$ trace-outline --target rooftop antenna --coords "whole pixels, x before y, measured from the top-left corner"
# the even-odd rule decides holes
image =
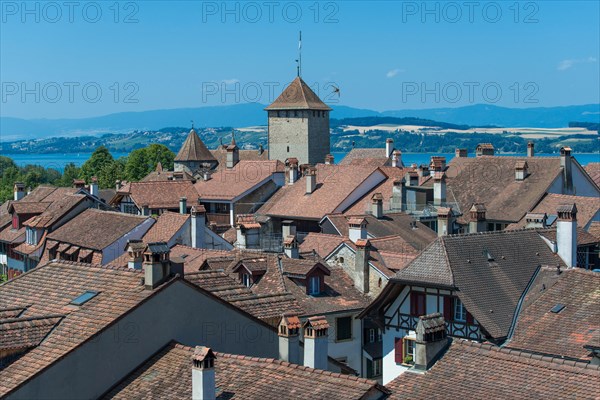
[[[191,120],[191,126],[193,130],[194,128],[194,122],[195,121]]]
[[[301,77],[301,62],[302,62],[301,58],[302,42],[301,35],[301,31],[299,31],[299,38],[298,53],[299,53],[297,61],[296,59],[297,65],[297,76],[300,77]]]

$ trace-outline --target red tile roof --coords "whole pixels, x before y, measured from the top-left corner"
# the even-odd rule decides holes
[[[331,111],[331,108],[321,101],[317,95],[312,90],[300,77],[296,77],[284,90],[273,103],[266,107],[265,110],[316,110]]]
[[[43,339],[50,333],[63,317],[62,315],[53,316],[44,316],[24,318],[0,319],[0,351],[9,350],[20,350],[27,349],[38,346]]]
[[[169,242],[182,228],[190,218],[190,214],[182,214],[167,211],[159,216],[154,224],[143,237],[143,239],[146,243],[161,242]]]
[[[151,209],[179,209],[179,202],[182,197],[186,197],[187,201],[187,206],[190,207],[198,202],[199,195],[191,181],[150,181],[148,182],[132,182],[124,186],[117,192],[117,196],[113,199],[112,203],[115,204],[122,196],[129,195],[138,207],[148,206]]]
[[[584,168],[585,170],[592,179],[596,184],[596,185],[600,187],[600,162],[594,162],[592,163],[588,163]]]
[[[213,156],[199,137],[195,130],[193,128],[189,133],[187,137],[175,158],[175,161],[197,161],[201,162],[204,161],[208,162],[212,162],[216,161]]]

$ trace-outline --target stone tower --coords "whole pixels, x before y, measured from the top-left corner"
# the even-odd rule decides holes
[[[293,81],[272,104],[265,109],[268,113],[268,131],[269,159],[284,161],[289,158],[297,158],[300,164],[310,164],[323,163],[330,150],[329,113],[332,109],[323,103],[320,99],[300,77],[296,77]]]
[[[184,171],[193,175],[201,174],[203,171],[213,169],[217,166],[218,162],[202,141],[194,129],[192,128],[174,160],[174,170],[179,172]]]

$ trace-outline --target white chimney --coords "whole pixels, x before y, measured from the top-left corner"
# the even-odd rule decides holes
[[[573,187],[572,176],[571,147],[563,147],[560,149],[561,167],[563,168],[563,172],[564,186],[566,194],[571,194]]]
[[[526,161],[520,160],[516,162],[515,167],[515,180],[519,181],[523,181],[528,175],[528,165]]]
[[[170,253],[170,249],[165,242],[148,243],[144,256],[143,268],[144,270],[144,281],[146,289],[154,289],[166,280],[170,275],[170,261],[169,257]]]
[[[392,153],[392,167],[396,167],[397,168],[402,166],[401,153],[399,150],[394,150]]]
[[[453,230],[454,218],[453,211],[451,207],[445,208],[447,207],[439,207],[437,210],[437,230],[438,236],[443,236],[453,234]]]
[[[444,172],[434,172],[433,180],[434,180],[433,186],[434,192],[434,206],[440,206],[446,203],[446,176]]]
[[[299,331],[301,327],[301,323],[298,316],[290,313],[285,313],[282,317],[278,326],[279,348],[279,359],[295,364],[300,364]]]
[[[558,218],[557,225],[557,242],[558,254],[569,268],[576,267],[577,263],[577,222],[576,218],[577,212],[576,204],[565,204],[559,206],[557,209]]]
[[[469,233],[484,232],[486,231],[486,209],[483,203],[474,203],[469,211],[470,215]]]
[[[288,173],[288,184],[294,184],[298,179],[298,160],[295,158],[290,158],[286,160],[286,165]]]
[[[349,234],[349,238],[353,243],[357,243],[358,239],[367,239],[367,222],[365,218],[361,217],[349,217],[348,220]]]
[[[534,143],[530,141],[527,145],[527,157],[534,157]]]
[[[311,194],[315,191],[316,187],[316,169],[313,167],[307,169],[305,177],[306,179],[306,194]]]
[[[187,198],[185,197],[181,197],[179,203],[179,210],[180,214],[187,214]]]
[[[383,196],[382,194],[378,192],[373,195],[371,200],[372,202],[371,206],[372,210],[372,214],[375,218],[380,219],[383,217]]]
[[[14,200],[16,201],[21,200],[24,196],[25,198],[25,184],[21,182],[16,182],[14,185]]]
[[[295,236],[296,234],[296,228],[295,224],[293,220],[283,220],[282,223],[282,238],[284,239],[289,236]]]
[[[192,400],[216,400],[216,392],[215,365],[216,356],[210,348],[202,346],[196,346],[192,359]]]
[[[365,294],[369,293],[369,282],[370,268],[369,263],[370,243],[368,239],[359,239],[356,243],[355,265],[354,278],[355,287],[360,291]]]
[[[299,259],[299,255],[298,242],[295,235],[290,235],[286,237],[285,237],[283,241],[284,252],[288,258]]]
[[[95,176],[91,178],[90,189],[90,193],[92,196],[99,197],[99,188],[97,176],[96,178]]]
[[[386,157],[390,157],[394,148],[394,141],[392,138],[388,138],[387,140],[386,138]]]
[[[191,207],[191,222],[190,226],[191,234],[191,247],[196,248],[205,248],[205,236],[204,238],[206,219],[206,209],[201,205]]]
[[[304,340],[304,366],[322,370],[328,370],[328,334],[329,324],[324,316],[314,316],[316,317],[311,317],[303,324]]]
[[[127,251],[129,257],[128,264],[128,268],[132,269],[141,270],[143,262],[143,254],[146,247],[142,240],[132,240],[134,239],[128,241],[127,247],[126,251]]]
[[[390,211],[397,212],[402,211],[406,208],[402,205],[406,202],[406,193],[405,178],[400,178],[402,179],[397,179],[393,181],[392,195],[390,199]]]
[[[204,171],[203,176],[203,180],[205,181],[209,181],[212,177],[212,173],[209,171]]]
[[[122,184],[121,180],[116,180],[115,183],[115,187],[116,191],[119,191],[121,187],[121,182]]]
[[[325,157],[325,164],[329,165],[333,165],[334,163],[334,156],[330,154],[327,154]]]

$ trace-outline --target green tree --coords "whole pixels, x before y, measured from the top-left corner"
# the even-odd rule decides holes
[[[125,169],[126,175],[128,180],[133,181],[139,181],[148,174],[147,153],[147,148],[140,148],[132,151],[127,158]]]
[[[98,178],[98,183],[101,188],[114,188],[116,180],[121,180],[125,179],[125,172],[126,158],[120,158],[110,163],[105,165],[97,176]]]
[[[144,148],[134,150],[129,154],[125,168],[127,179],[131,181],[138,181],[142,179],[155,169],[159,161],[165,170],[172,170],[175,154],[166,146],[159,144],[152,144]]]
[[[67,187],[72,185],[74,179],[79,179],[81,173],[81,169],[71,162],[66,165],[64,169],[63,175],[60,182],[60,185],[63,186]]]
[[[90,158],[82,165],[81,170],[80,177],[88,182],[90,181],[91,177],[96,176],[98,177],[100,187],[105,188],[114,186],[114,181],[107,186],[107,181],[101,179],[102,171],[107,171],[111,169],[111,165],[115,163],[114,159],[107,148],[104,146],[100,146],[95,150]]]
[[[174,165],[174,161],[175,155],[167,146],[160,144],[151,144],[146,147],[147,153],[146,151],[147,162],[149,166],[150,171],[148,172],[155,170],[159,161],[165,170],[172,170]]]

